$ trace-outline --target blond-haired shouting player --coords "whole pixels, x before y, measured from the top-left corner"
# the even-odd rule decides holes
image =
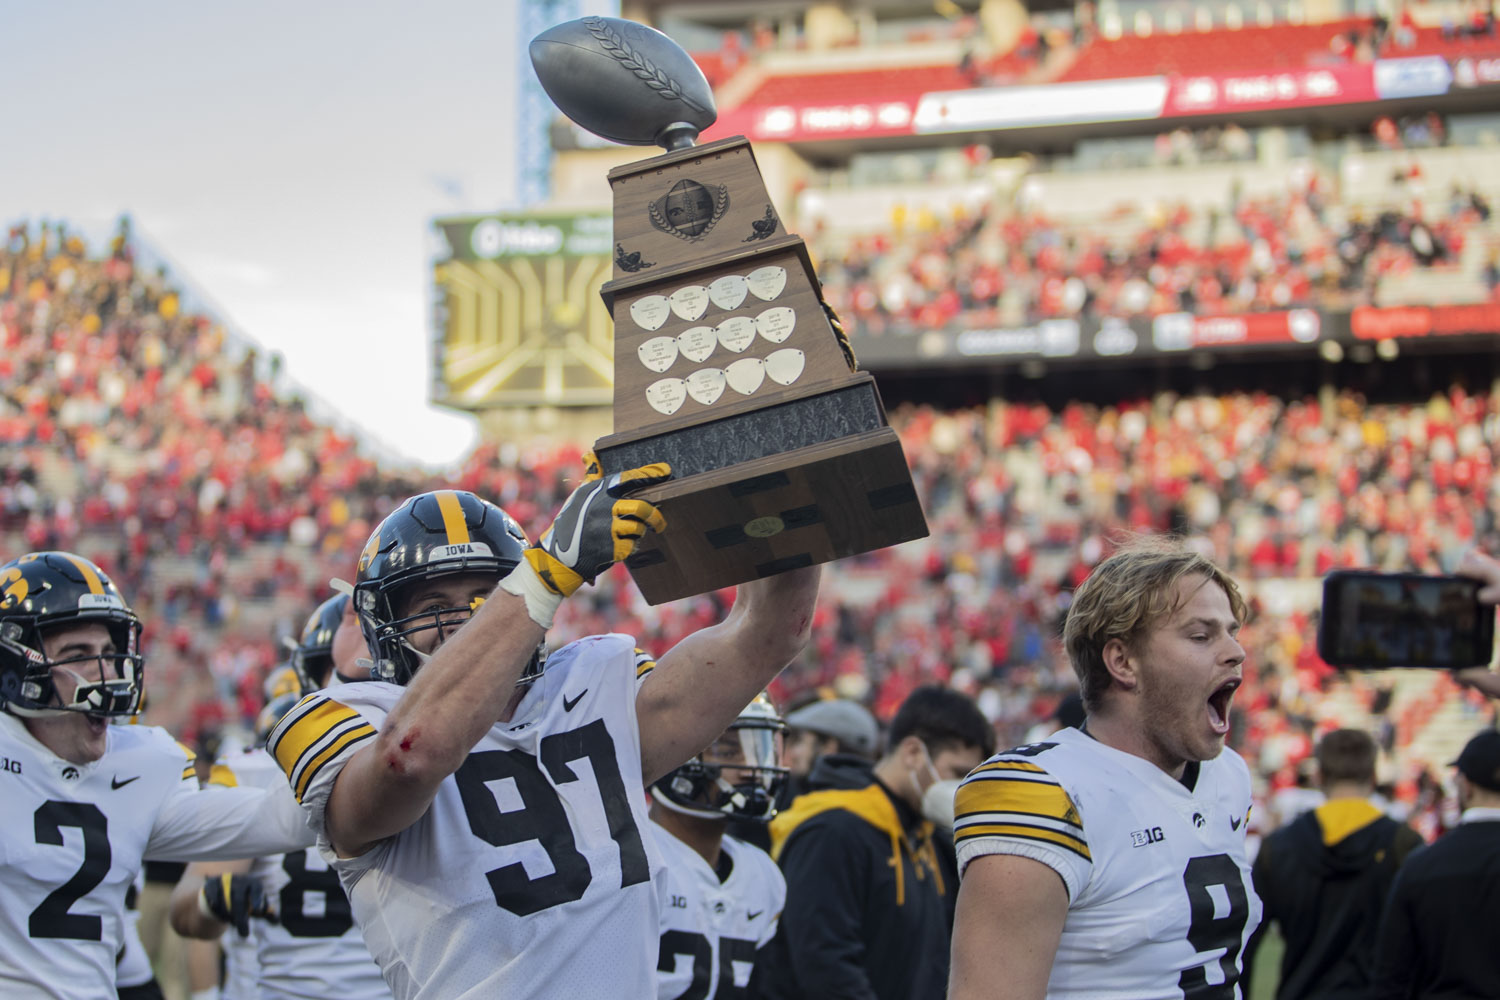
[[[1232,699],[1245,655],[1237,636],[1247,610],[1236,584],[1207,559],[1175,543],[1147,541],[1119,551],[1095,568],[1076,593],[1063,634],[1089,716],[1084,726],[997,755],[971,773],[957,793],[955,837],[962,880],[956,915],[950,995],[953,1000],[1011,1000],[1184,997],[1190,1000],[1238,1000],[1241,950],[1260,921],[1261,907],[1252,887],[1244,840],[1252,793],[1247,766],[1225,743]]]

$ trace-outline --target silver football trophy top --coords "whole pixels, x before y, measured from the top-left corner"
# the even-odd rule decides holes
[[[590,16],[553,26],[531,40],[529,54],[539,81],[558,108],[579,126],[606,139],[628,145],[660,145],[669,151],[692,146],[700,132],[718,118],[712,92],[700,68],[676,42],[659,31],[629,20]]]

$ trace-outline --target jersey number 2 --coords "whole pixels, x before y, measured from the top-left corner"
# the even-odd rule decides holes
[[[83,841],[83,858],[79,869],[68,881],[49,894],[30,915],[28,928],[31,938],[59,938],[98,941],[102,936],[102,921],[99,915],[79,915],[68,912],[71,906],[101,883],[110,870],[112,859],[105,816],[94,804],[48,800],[37,809],[34,817],[35,839],[38,844],[61,846],[65,844],[62,829],[68,827],[80,829]]]
[[[587,758],[592,766],[611,835],[620,850],[621,888],[649,881],[649,867],[642,838],[632,816],[629,796],[617,766],[614,743],[602,719],[575,730],[548,735],[540,741],[540,760],[520,749],[481,751],[470,754],[454,775],[472,833],[495,847],[538,841],[554,867],[551,873],[532,879],[518,861],[485,873],[499,906],[521,917],[583,897],[593,876],[586,859],[578,850],[566,811],[552,783],[564,784],[579,780],[569,762]],[[503,813],[486,783],[512,778],[523,808]]]
[[[1183,873],[1191,914],[1187,940],[1199,953],[1223,950],[1218,960],[1222,975],[1222,983],[1209,984],[1205,965],[1195,966],[1180,972],[1179,985],[1186,1000],[1234,1000],[1236,983],[1240,975],[1238,963],[1243,931],[1249,915],[1247,894],[1239,867],[1228,854],[1193,857]],[[1215,902],[1209,888],[1222,886],[1228,905],[1226,914],[1217,917]]]

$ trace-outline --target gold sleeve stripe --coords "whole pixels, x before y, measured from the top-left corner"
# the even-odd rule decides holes
[[[105,593],[102,583],[91,565],[79,558],[69,553],[60,553],[71,562],[84,578],[90,594],[101,595]]]
[[[193,765],[189,765],[182,771],[182,780],[194,779],[195,781],[197,776],[196,769]]]
[[[977,768],[975,772],[1022,771],[1041,774],[1047,774],[1043,768],[1033,763],[1018,761],[1000,760],[986,763]]]
[[[656,662],[649,652],[639,648],[635,648],[636,676],[638,680],[642,678],[656,666]]]
[[[287,719],[278,725],[268,748],[284,771],[289,777],[306,751],[321,737],[337,725],[357,717],[357,712],[338,702],[330,699],[317,699],[320,703],[306,705],[299,717],[287,724]]]
[[[350,746],[371,738],[376,734],[374,728],[367,723],[350,730],[342,735],[309,762],[302,772],[294,790],[295,796],[300,804],[315,776],[328,762]]]
[[[437,490],[434,495],[442,517],[448,545],[469,543],[471,540],[461,503],[454,490]]]
[[[237,787],[238,782],[234,773],[228,766],[221,764],[214,764],[211,769],[208,781],[209,785],[228,787]]]
[[[192,749],[182,742],[178,741],[176,744],[183,753],[188,763],[191,764],[195,762],[197,755]]]
[[[977,824],[965,827],[955,832],[955,844],[961,844],[977,838],[999,838],[1025,840],[1058,846],[1070,851],[1087,860],[1092,860],[1088,845],[1078,838],[1050,829],[1015,823],[1003,824]]]
[[[981,813],[1010,812],[1031,814],[1076,824],[1076,813],[1067,792],[1059,785],[1030,780],[967,780],[956,793],[956,814],[961,820],[964,816]]]

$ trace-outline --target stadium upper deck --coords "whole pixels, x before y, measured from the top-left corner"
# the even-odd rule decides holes
[[[1341,107],[1370,118],[1370,106],[1425,98],[1446,112],[1494,106],[1486,90],[1500,83],[1500,42],[1489,5],[1455,2],[1383,7],[1383,14],[1326,2],[1111,3],[1029,11],[1015,0],[987,0],[973,8],[949,4],[923,8],[910,4],[785,6],[663,3],[627,5],[627,16],[646,16],[697,51],[720,96],[721,124],[707,135],[819,144],[812,156],[838,158],[873,139],[910,145],[944,136],[1012,140],[1026,146],[1159,119],[1211,119],[1252,114],[1271,119],[1316,108],[1324,119],[1339,119]],[[1115,80],[1106,91],[1091,85]]]

